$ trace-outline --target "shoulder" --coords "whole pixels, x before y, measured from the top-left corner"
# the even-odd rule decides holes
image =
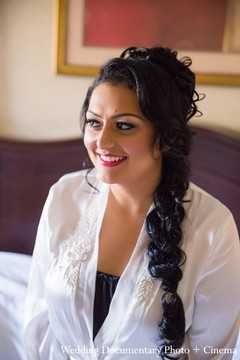
[[[51,188],[49,192],[55,195],[69,192],[74,194],[81,193],[86,193],[90,194],[97,191],[95,190],[97,189],[101,190],[103,184],[99,180],[94,169],[92,171],[84,170],[74,172],[63,175]]]
[[[185,197],[186,203],[185,207],[189,216],[191,217],[191,214],[200,218],[214,215],[216,217],[217,214],[218,219],[222,217],[232,217],[230,210],[220,201],[210,194],[203,190],[203,189],[192,183],[191,182]]]
[[[194,184],[191,183],[185,197],[186,202],[184,204],[185,211],[186,213],[184,225],[185,229],[185,234],[188,234],[189,237],[198,241],[202,244],[207,242],[210,245],[216,244],[223,240],[231,244],[230,238],[235,242],[239,242],[239,238],[237,228],[231,212],[223,203],[205,191]]]
[[[103,192],[105,188],[104,184],[99,180],[94,169],[89,172],[86,170],[79,171],[67,174],[61,177],[50,189],[44,208],[45,212],[47,211],[48,214],[55,214],[54,218],[61,217],[68,217],[71,212],[72,216],[74,212],[76,215],[80,212],[84,212],[91,203],[96,201],[99,193]]]

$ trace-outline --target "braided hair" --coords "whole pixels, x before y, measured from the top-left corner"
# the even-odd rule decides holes
[[[185,316],[182,301],[177,292],[178,284],[182,277],[181,267],[185,261],[186,256],[181,249],[182,233],[182,224],[185,214],[183,205],[184,197],[189,185],[189,175],[190,169],[188,156],[190,151],[192,134],[187,124],[190,118],[198,112],[196,102],[201,99],[195,89],[195,74],[188,68],[191,64],[191,59],[187,57],[177,60],[177,52],[170,49],[158,46],[149,49],[132,47],[125,50],[119,58],[112,59],[102,66],[99,75],[89,88],[82,109],[82,125],[83,133],[86,120],[86,114],[92,93],[96,86],[104,81],[114,85],[120,83],[124,84],[135,92],[139,102],[142,113],[153,125],[155,129],[153,144],[158,144],[163,154],[163,161],[161,173],[161,180],[154,193],[154,208],[146,217],[146,230],[150,240],[147,252],[148,258],[148,271],[153,278],[160,279],[160,286],[163,292],[160,304],[163,308],[163,315],[159,327],[159,339],[157,344],[161,358],[171,358],[171,354],[165,349],[180,349],[184,341],[185,327]]]

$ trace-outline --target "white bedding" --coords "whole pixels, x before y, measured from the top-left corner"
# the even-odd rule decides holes
[[[29,272],[31,261],[31,256],[27,255],[5,252],[0,252],[0,360],[25,360],[23,340],[23,329],[24,307]]]

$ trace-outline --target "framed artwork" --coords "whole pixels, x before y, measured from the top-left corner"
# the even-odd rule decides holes
[[[57,34],[57,62],[56,67],[57,73],[73,75],[94,76],[98,73],[99,66],[110,58],[120,55],[124,49],[131,46],[150,47],[156,45],[166,46],[178,51],[179,57],[188,56],[193,60],[192,68],[196,73],[197,83],[232,85],[240,85],[240,0],[218,0],[217,5],[215,1],[203,0],[180,0],[176,1],[158,0],[57,0],[58,7],[57,12],[58,23]]]

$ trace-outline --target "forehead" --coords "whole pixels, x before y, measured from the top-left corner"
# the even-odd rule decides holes
[[[136,95],[134,91],[130,89],[124,84],[117,84],[117,85],[109,83],[104,82],[96,86],[92,93],[89,104],[89,108],[96,106],[100,107],[102,106],[107,107],[114,106],[115,108],[123,110],[123,108],[128,109],[134,109],[138,112],[141,112],[140,106]]]

